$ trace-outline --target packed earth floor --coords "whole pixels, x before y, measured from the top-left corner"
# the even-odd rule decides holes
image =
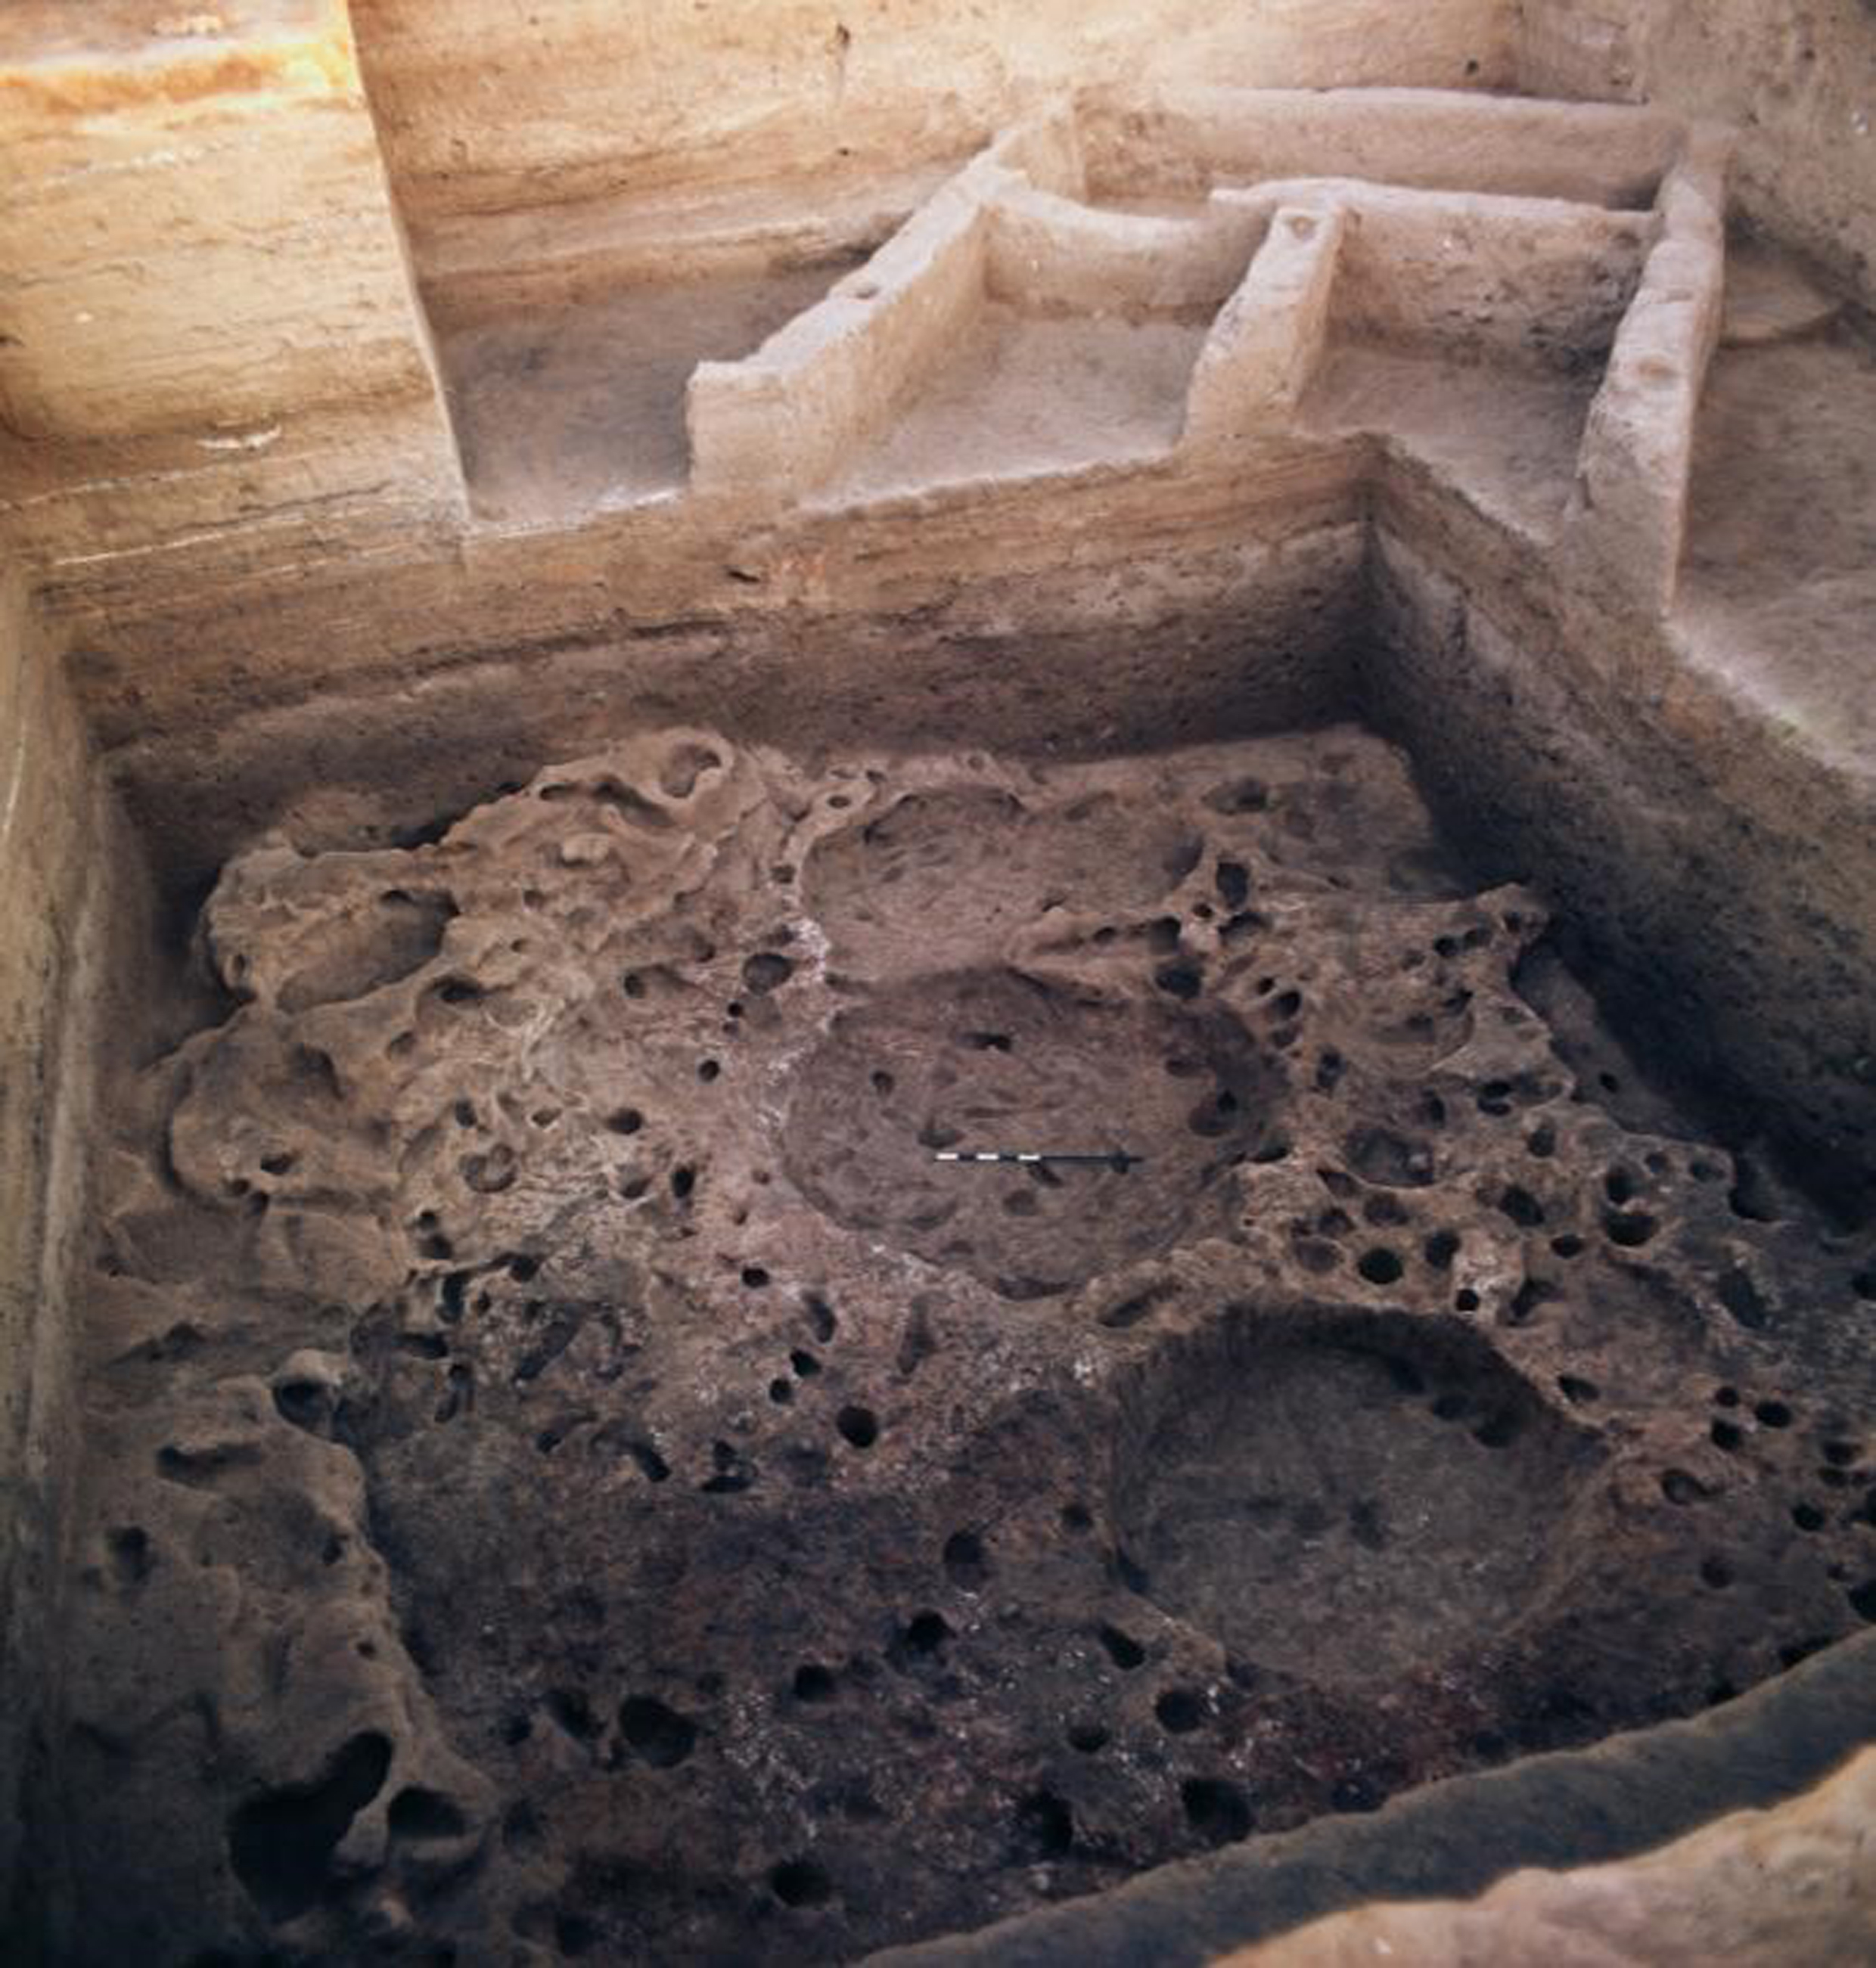
[[[304,856],[276,839],[231,863],[203,911],[196,955],[226,990],[211,1024],[123,1088],[89,1317],[86,1501],[70,1785],[96,1960],[823,1962],[983,1922],[1447,1775],[1721,1702],[1876,1615],[1872,1360],[1859,1335],[1876,1276],[1747,1160],[1700,1140],[1604,1034],[1527,890],[1476,888],[1437,837],[1399,753],[1347,727],[1155,757],[1039,769],[986,757],[803,762],[692,730],[650,735],[543,773],[410,848]],[[1125,1152],[1128,1165],[940,1162],[944,1151]]]

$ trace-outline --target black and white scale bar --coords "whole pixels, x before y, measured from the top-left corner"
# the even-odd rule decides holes
[[[1110,1167],[1123,1173],[1145,1159],[1121,1150],[1102,1152],[994,1151],[935,1151],[935,1159],[940,1162],[1014,1164],[1069,1164]]]

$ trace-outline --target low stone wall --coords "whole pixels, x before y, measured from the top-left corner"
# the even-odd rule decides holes
[[[1087,99],[1090,179],[1098,194],[1202,184],[1209,179],[1249,183],[1339,172],[1352,177],[1429,190],[1552,198],[1629,209],[1645,207],[1677,150],[1679,125],[1673,117],[1612,106],[1570,105],[1417,88],[1283,89],[1212,73],[1203,83],[1148,94],[1096,92]]]

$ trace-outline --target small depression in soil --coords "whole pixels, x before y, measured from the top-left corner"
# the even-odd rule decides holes
[[[1122,1536],[1159,1606],[1214,1634],[1243,1657],[1340,1686],[1382,1685],[1511,1629],[1546,1579],[1546,1559],[1592,1458],[1587,1439],[1533,1397],[1531,1389],[1462,1326],[1423,1330],[1403,1320],[1307,1327],[1295,1338],[1253,1338],[1242,1321],[1223,1321],[1162,1380],[1116,1500]]]
[[[1104,763],[860,759],[823,771],[698,731],[643,733],[474,810],[429,844],[350,855],[263,846],[224,872],[201,939],[239,1007],[125,1086],[101,1207],[72,1748],[79,1840],[108,1905],[167,1922],[180,1958],[362,1960],[390,1936],[408,1958],[824,1963],[984,1922],[1471,1769],[1702,1709],[1876,1618],[1876,1449],[1866,1316],[1876,1264],[1675,1115],[1547,959],[1537,896],[1469,886],[1437,836],[1399,753],[1346,727]],[[1129,1168],[938,1164],[944,1151],[1129,1152]],[[217,1717],[213,1753],[179,1752],[178,1718]]]
[[[1109,791],[1036,810],[1006,789],[968,786],[924,790],[899,798],[875,819],[831,835],[817,844],[804,872],[805,898],[844,960],[859,960],[872,975],[931,971],[935,930],[949,944],[966,925],[973,940],[991,943],[1064,906],[1096,905],[1121,911],[1143,910],[1194,868],[1202,852],[1202,837],[1177,814],[1145,814]]]
[[[1205,1217],[1221,1230],[1226,1209],[1220,1177],[1272,1132],[1276,1080],[1242,1026],[1228,1014],[1187,1015],[1152,1002],[1094,1000],[1007,972],[927,979],[885,992],[864,1007],[842,1013],[802,1070],[785,1131],[786,1168],[804,1194],[836,1222],[978,1277],[1009,1299],[1044,1298],[1171,1247]],[[1126,1168],[1044,1162],[1025,1166],[940,1164],[938,1151],[1109,1154],[1139,1158]]]

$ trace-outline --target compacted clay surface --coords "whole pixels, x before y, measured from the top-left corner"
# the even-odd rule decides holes
[[[125,1089],[92,1312],[71,1784],[89,1960],[825,1961],[983,1921],[1440,1776],[1720,1701],[1876,1615],[1868,1323],[1876,1274],[1738,1159],[1692,1137],[1602,1036],[1521,889],[1475,892],[1435,838],[1398,753],[1346,728],[1150,759],[1039,769],[980,757],[805,765],[695,731],[650,735],[544,773],[411,849],[309,856],[272,840],[227,869],[202,922],[228,1012]],[[1109,1156],[1092,1163],[941,1163],[955,1150]]]

